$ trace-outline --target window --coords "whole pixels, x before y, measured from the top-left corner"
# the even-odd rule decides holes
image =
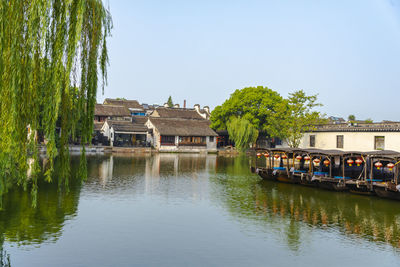
[[[161,136],[161,145],[175,145],[175,136]]]
[[[311,147],[315,147],[315,135],[310,135],[309,146]]]
[[[385,144],[385,137],[383,136],[375,136],[375,140],[374,147],[375,150],[384,150]]]
[[[206,144],[206,137],[187,136],[186,136],[184,137],[179,137],[179,145],[181,145],[186,146],[184,145],[191,146],[205,146]]]
[[[339,148],[343,148],[344,146],[344,136],[342,135],[337,135],[336,138],[337,139],[336,142],[336,147]]]
[[[275,138],[275,145],[282,145],[282,140],[279,138]]]
[[[214,142],[214,136],[210,136],[209,138],[209,142]]]

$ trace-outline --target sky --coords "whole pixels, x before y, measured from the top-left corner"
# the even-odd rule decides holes
[[[150,104],[164,104],[171,95],[174,102],[183,106],[183,101],[187,100],[187,108],[195,104],[208,105],[211,109],[221,104],[237,89],[253,86],[265,86],[278,92],[285,98],[291,92],[301,89],[308,94],[318,94],[318,101],[324,105],[319,110],[329,116],[346,117],[352,113],[359,119],[371,118],[375,121],[388,120],[400,121],[400,0],[337,0],[333,1],[307,0],[262,0],[200,0],[196,1],[180,0],[108,0],[113,20],[112,36],[108,41],[110,64],[108,71],[108,84],[103,95],[100,91],[97,98],[100,103],[106,98],[122,97]]]

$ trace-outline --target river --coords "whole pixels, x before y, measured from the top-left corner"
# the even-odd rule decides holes
[[[88,180],[81,184],[78,179],[70,177],[69,193],[59,189],[56,181],[51,184],[40,182],[36,209],[32,207],[30,193],[17,188],[4,195],[0,214],[0,227],[1,265],[20,266],[291,266],[400,266],[400,202],[322,190],[261,180],[257,175],[249,173],[250,159],[245,157],[228,157],[212,155],[184,154],[158,154],[145,156],[88,156]],[[73,157],[71,162],[74,177],[78,168],[78,157]]]

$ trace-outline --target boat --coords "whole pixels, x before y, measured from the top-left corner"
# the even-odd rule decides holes
[[[348,191],[352,193],[366,195],[377,195],[381,197],[400,200],[400,171],[398,165],[400,162],[400,153],[393,151],[375,151],[367,152],[313,149],[283,148],[256,149],[256,166],[252,167],[252,171],[264,179],[282,182],[316,187],[336,191]]]
[[[268,149],[256,150],[256,155],[258,159],[265,159],[264,164],[255,167],[255,172],[264,179],[269,180],[276,180],[282,182],[292,183],[289,173],[290,159],[293,153],[291,149],[287,148],[281,149],[272,148]],[[258,162],[256,159],[256,164]]]
[[[308,186],[316,187],[317,185],[316,181],[312,180],[311,163],[311,158],[310,153],[316,152],[314,151],[316,150],[306,149],[296,149],[293,153],[293,162],[292,166],[290,170],[291,178],[294,182],[295,183],[303,185]]]
[[[399,173],[400,153],[393,151],[374,151],[368,153],[370,166],[369,179],[373,186],[374,191],[379,197],[397,200],[400,200],[400,182]]]

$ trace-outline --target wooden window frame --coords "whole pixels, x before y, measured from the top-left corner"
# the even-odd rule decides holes
[[[384,150],[385,148],[385,136],[374,136],[374,150]],[[377,140],[379,139],[383,140],[383,145],[382,147],[378,147],[377,144]]]
[[[344,135],[336,135],[336,148],[340,148],[343,149],[344,147]],[[341,137],[341,142],[339,141],[340,139]]]
[[[311,147],[315,147],[316,141],[316,136],[314,135],[310,135],[309,138],[309,146]]]

